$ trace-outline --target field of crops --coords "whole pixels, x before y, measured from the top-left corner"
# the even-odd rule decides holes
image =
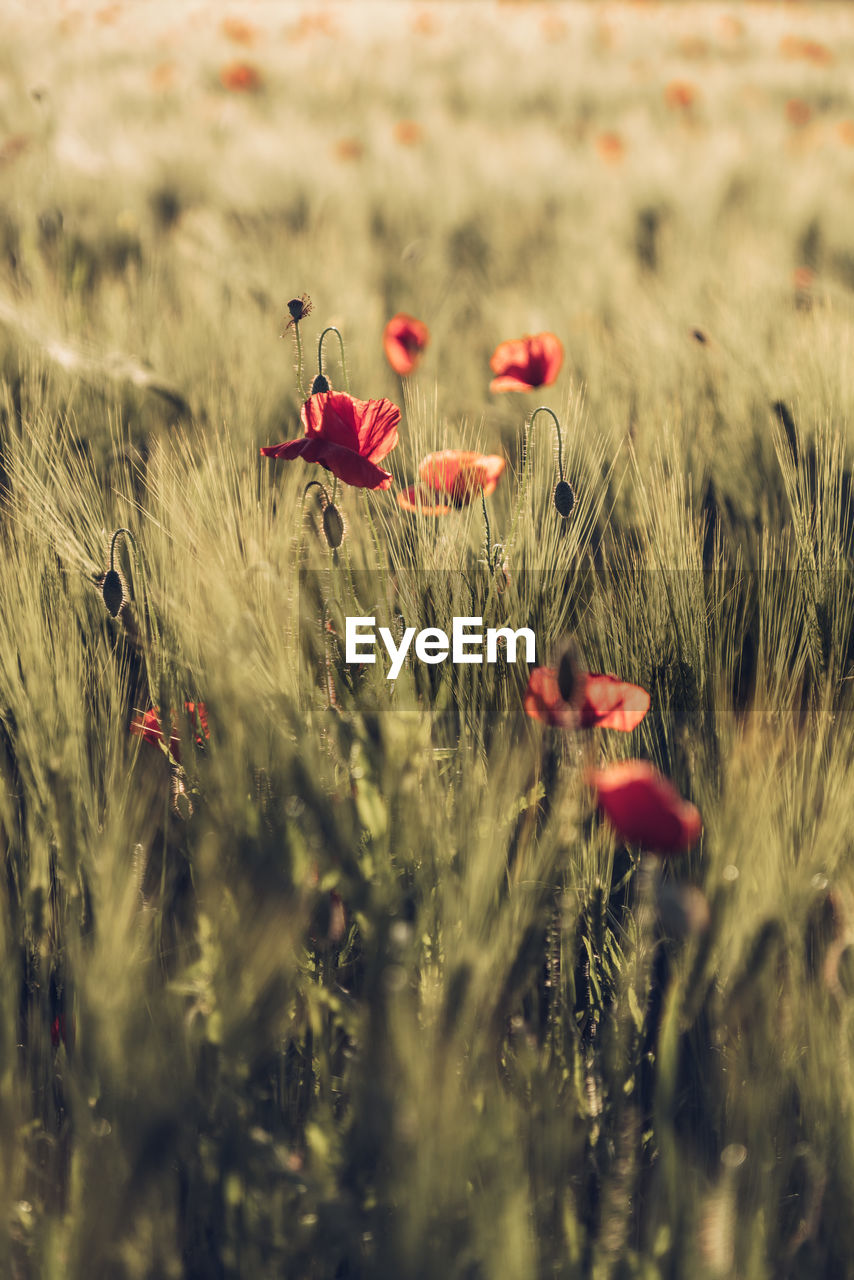
[[[11,2],[0,39],[0,1272],[14,1280],[547,1280],[810,1280],[854,1276],[854,510],[854,9],[846,4],[466,2]],[[483,664],[454,661],[454,618],[473,631],[510,630]]]

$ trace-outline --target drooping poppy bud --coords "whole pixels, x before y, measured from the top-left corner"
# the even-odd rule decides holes
[[[553,503],[560,516],[565,519],[569,517],[575,506],[576,502],[576,495],[571,485],[565,480],[560,480],[556,486],[553,496]]]
[[[323,527],[327,542],[331,549],[337,549],[343,541],[345,529],[343,518],[338,508],[334,504],[330,503],[323,508],[322,519]]]
[[[117,617],[125,600],[123,582],[117,570],[111,568],[105,575],[102,585],[102,595],[106,608],[112,617]]]

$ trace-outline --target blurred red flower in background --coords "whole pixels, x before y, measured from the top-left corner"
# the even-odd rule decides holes
[[[131,721],[130,730],[131,734],[143,737],[145,741],[157,746],[163,744],[163,735],[160,721],[159,710],[153,706],[138,720]],[[196,731],[195,738],[197,745],[203,745],[204,739],[209,738],[209,731],[205,703],[184,702],[184,707],[192,726]],[[175,712],[171,715],[172,729],[168,749],[176,761],[180,762],[180,737],[177,731]]]
[[[237,44],[250,45],[254,42],[257,34],[256,28],[242,19],[235,17],[225,17],[220,24],[220,31],[226,38]]]
[[[328,391],[311,395],[300,411],[305,434],[302,438],[260,449],[263,456],[290,460],[301,456],[306,462],[317,463],[346,483],[358,488],[389,489],[393,475],[377,465],[397,444],[400,409],[387,399],[361,401],[343,392]]]
[[[556,380],[563,361],[563,348],[558,338],[549,331],[536,335],[527,335],[520,339],[505,341],[497,347],[491,358],[490,367],[497,376],[490,382],[490,391],[497,392],[518,390],[523,391],[550,384]]]
[[[527,715],[549,725],[568,729],[600,727],[630,732],[642,721],[650,707],[650,695],[642,687],[621,681],[613,675],[581,672],[578,678],[578,695],[570,702],[564,700],[559,690],[556,668],[538,667],[531,671],[523,703]]]
[[[437,503],[432,493],[421,486],[409,486],[408,488],[397,493],[397,501],[402,510],[423,514],[437,516],[448,514],[454,509],[453,505]]]
[[[422,322],[406,314],[400,313],[392,318],[386,326],[383,335],[383,346],[386,357],[393,370],[401,376],[407,376],[413,371],[429,341],[429,330]]]
[[[497,455],[486,455],[471,451],[445,450],[424,457],[419,467],[421,486],[411,487],[397,495],[398,504],[405,510],[418,511],[424,514],[441,515],[467,505],[482,492],[486,497],[494,491],[505,468],[505,460]]]
[[[252,64],[244,62],[232,62],[221,68],[220,73],[220,80],[224,88],[233,92],[252,92],[258,90],[261,85],[261,77],[259,72]]]
[[[646,761],[630,760],[609,765],[590,772],[589,781],[595,790],[598,806],[624,840],[651,852],[666,855],[688,850],[698,840],[702,831],[702,817],[694,805],[682,798],[672,783]]]
[[[697,89],[690,81],[674,80],[667,84],[664,91],[665,102],[669,108],[680,110],[688,110],[693,106],[697,98]]]

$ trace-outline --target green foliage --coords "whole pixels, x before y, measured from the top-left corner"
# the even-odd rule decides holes
[[[236,48],[203,10],[149,11],[151,32],[180,41],[166,59],[152,36],[130,38],[131,11],[59,16],[13,27],[0,56],[0,844],[0,1273],[16,1277],[258,1277],[326,1280],[844,1276],[852,1274],[854,887],[851,283],[844,119],[851,116],[851,44],[832,9],[803,18],[833,55],[793,53],[783,15],[746,13],[742,31],[703,6],[701,48],[686,14],[558,5],[389,8],[378,27],[342,8],[275,22],[241,53],[263,73],[258,92],[232,96],[217,75]],[[312,384],[317,337],[328,322],[344,335],[324,347],[324,374],[360,398],[388,395],[403,407],[394,488],[413,482],[422,456],[446,447],[504,454],[508,466],[484,509],[476,501],[439,518],[400,511],[392,493],[337,488],[332,509],[308,485],[317,468],[259,458],[258,447],[300,434],[286,302],[306,289],[315,305],[300,326],[304,383]],[[653,706],[631,736],[551,730],[523,714],[524,667],[352,669],[343,661],[343,618],[377,607],[423,627],[468,614],[535,630],[545,664],[572,632],[585,666],[644,684]],[[661,869],[622,844],[593,810],[586,769],[615,756],[651,758],[703,812],[698,849]],[[546,329],[562,338],[566,361],[558,384],[527,395],[489,396],[489,355],[500,340]],[[432,333],[420,370],[402,387],[382,359],[382,325],[398,309],[421,317]],[[540,403],[558,414],[572,512],[557,513],[554,430]],[[695,105],[669,108],[661,90],[694,57]],[[796,95],[814,109],[813,132],[786,124],[785,102]],[[168,742],[130,731],[155,706]],[[595,142],[618,130],[619,157]],[[30,94],[36,64],[51,86]]]

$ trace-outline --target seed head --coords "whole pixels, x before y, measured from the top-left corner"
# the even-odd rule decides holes
[[[328,380],[323,373],[318,373],[315,377],[311,385],[310,394],[313,395],[320,393],[325,393],[330,391],[330,385]]]
[[[328,545],[334,549],[339,547],[343,540],[345,530],[343,516],[334,504],[330,503],[323,508],[322,519],[324,532]]]
[[[125,600],[123,580],[117,570],[110,569],[105,575],[102,585],[102,594],[106,608],[112,617],[117,617]]]
[[[569,517],[576,503],[576,495],[571,485],[565,479],[558,482],[553,495],[553,503],[560,516],[565,519]]]
[[[309,315],[312,309],[312,304],[309,295],[304,293],[297,298],[292,299],[287,303],[290,319],[285,327],[285,332],[292,327],[298,324]]]

